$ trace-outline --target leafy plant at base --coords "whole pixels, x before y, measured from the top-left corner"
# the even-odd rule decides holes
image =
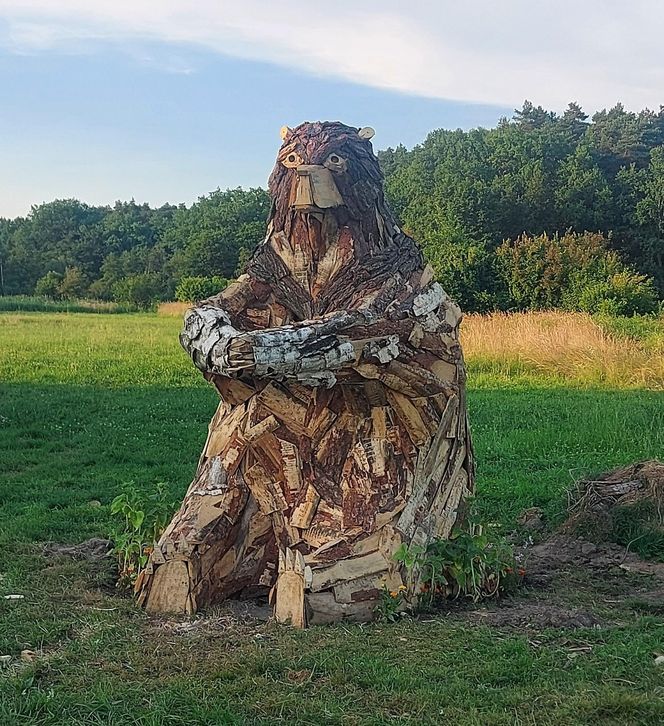
[[[454,528],[449,539],[434,540],[426,548],[419,546],[406,547],[402,544],[393,557],[405,567],[411,580],[421,583],[418,604],[422,606],[431,606],[441,600],[467,598],[475,602],[481,599],[496,597],[515,588],[525,573],[523,569],[517,567],[512,546],[502,537],[492,534],[471,515],[465,521],[466,529]]]
[[[144,570],[153,548],[169,521],[176,504],[166,500],[166,485],[162,482],[158,482],[150,494],[145,495],[137,490],[133,482],[128,482],[123,487],[123,492],[114,498],[111,504],[111,514],[115,516],[118,523],[111,535],[114,542],[114,551],[118,558],[119,568],[118,588],[131,588]]]
[[[377,619],[388,622],[395,622],[399,620],[400,616],[404,611],[406,603],[404,596],[405,586],[401,586],[396,590],[390,590],[385,584],[381,592],[380,600],[374,609]]]

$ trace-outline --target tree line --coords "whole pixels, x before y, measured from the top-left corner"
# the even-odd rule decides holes
[[[444,287],[468,310],[564,308],[625,314],[654,311],[664,297],[664,110],[629,112],[619,104],[588,117],[575,102],[560,115],[527,102],[510,119],[502,118],[496,128],[431,132],[423,143],[409,150],[402,146],[378,152],[386,180],[386,194],[404,229],[419,241]],[[132,202],[117,202],[113,207],[91,206],[77,200],[58,200],[33,207],[27,217],[0,220],[0,294],[38,294],[52,297],[114,300],[147,306],[158,300],[203,298],[239,272],[264,234],[270,199],[263,189],[213,191],[189,207],[168,205],[157,208]]]

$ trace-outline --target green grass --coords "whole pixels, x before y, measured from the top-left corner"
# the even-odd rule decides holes
[[[655,353],[664,354],[664,314],[657,315],[638,316],[628,317],[624,316],[616,317],[596,316],[598,323],[609,333],[618,337],[628,338],[638,341],[645,349]]]
[[[177,345],[178,319],[150,315],[0,314],[0,594],[25,594],[24,600],[0,601],[0,653],[16,655],[25,647],[45,653],[37,663],[0,672],[0,724],[319,724],[529,724],[657,724],[664,721],[664,670],[654,667],[652,653],[664,649],[664,625],[660,619],[625,608],[602,630],[524,632],[492,631],[451,616],[388,625],[320,627],[305,632],[213,619],[188,632],[146,617],[127,600],[109,591],[109,572],[85,563],[46,559],[40,554],[42,541],[75,542],[110,531],[108,504],[127,480],[146,490],[163,480],[175,499],[182,496],[193,473],[215,403],[215,394],[201,379]],[[484,516],[509,528],[523,507],[540,505],[554,522],[562,510],[566,488],[581,475],[664,454],[664,406],[661,391],[596,389],[531,371],[496,375],[470,361],[469,406],[478,459],[478,502]],[[592,650],[580,653],[572,648],[585,644]],[[600,598],[592,607],[609,608]]]
[[[9,312],[79,312],[102,313],[128,313],[137,311],[136,306],[126,303],[109,302],[94,300],[55,300],[40,296],[15,295],[11,296],[0,296],[0,311]]]

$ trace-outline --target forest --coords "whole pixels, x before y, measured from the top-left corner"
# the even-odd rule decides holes
[[[494,129],[436,130],[411,151],[402,146],[377,152],[386,178],[386,195],[404,229],[420,243],[444,287],[468,311],[562,309],[615,314],[649,313],[661,309],[664,296],[664,110],[631,112],[620,104],[589,116],[574,102],[560,115],[527,102],[509,118],[502,118]],[[270,201],[264,188],[214,190],[190,206],[169,204],[156,208],[130,201],[95,207],[75,199],[61,199],[34,206],[26,217],[0,220],[0,295],[38,295],[58,299],[114,300],[146,308],[162,300],[193,300],[211,294],[240,272],[255,246],[263,239]]]

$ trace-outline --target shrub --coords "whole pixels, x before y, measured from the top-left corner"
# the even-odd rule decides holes
[[[141,577],[154,546],[163,532],[176,505],[172,502],[166,501],[166,485],[159,481],[150,494],[145,495],[138,491],[132,482],[128,482],[123,485],[123,492],[113,499],[110,510],[117,523],[111,534],[114,542],[114,551],[118,558],[119,570],[119,587],[128,587],[138,583],[137,578]]]
[[[88,279],[80,268],[76,267],[67,267],[61,281],[58,289],[61,297],[68,300],[79,299],[85,297],[88,285]]]
[[[562,236],[545,234],[535,237],[523,235],[514,240],[505,240],[497,251],[497,268],[508,289],[513,305],[519,309],[539,309],[564,308],[569,310],[623,314],[652,311],[656,305],[656,296],[651,280],[626,265],[615,251],[609,249],[608,240],[603,234],[586,232],[582,234],[569,232]]]
[[[436,278],[451,297],[467,312],[486,312],[501,308],[504,304],[504,293],[500,286],[500,280],[496,281],[493,257],[486,245],[469,241],[461,238],[451,239],[438,240],[433,244],[425,245],[425,253],[427,260],[432,266],[436,274]]]
[[[212,276],[208,277],[198,276],[188,276],[182,278],[176,288],[176,299],[181,302],[196,302],[216,294],[224,289],[228,285],[228,280],[221,276]]]
[[[89,297],[96,300],[109,301],[113,299],[113,284],[103,277],[92,282],[89,287],[88,292]]]
[[[63,275],[54,271],[50,271],[38,280],[35,286],[35,295],[45,297],[54,300],[60,299],[60,286]]]
[[[142,273],[123,278],[113,285],[113,296],[117,301],[130,303],[144,309],[149,308],[162,298],[164,285],[162,276],[154,273]]]
[[[418,599],[419,606],[427,607],[450,599],[467,598],[475,601],[499,596],[514,588],[526,572],[517,566],[512,546],[503,538],[495,535],[471,519],[468,529],[455,528],[448,539],[434,539],[426,548],[414,546],[408,548],[403,544],[393,556],[412,574],[417,572],[417,579],[422,583]]]
[[[607,280],[588,283],[581,289],[576,300],[576,305],[572,306],[572,301],[567,302],[566,307],[592,313],[597,313],[614,316],[621,315],[645,314],[654,311],[657,306],[657,297],[652,281],[648,277],[627,270],[609,276]]]

